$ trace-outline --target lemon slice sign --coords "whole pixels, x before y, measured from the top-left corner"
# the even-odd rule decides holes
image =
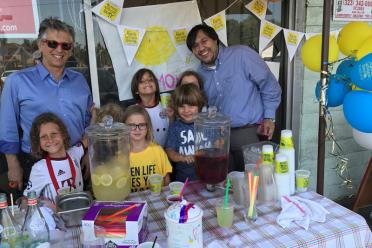
[[[135,56],[136,60],[145,66],[155,66],[160,65],[164,63],[172,56],[176,49],[170,38],[169,34],[165,28],[158,26],[154,26],[152,27],[148,27],[142,41],[140,46]]]

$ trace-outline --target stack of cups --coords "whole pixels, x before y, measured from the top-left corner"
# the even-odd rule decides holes
[[[291,195],[295,193],[295,151],[292,138],[292,131],[290,130],[282,130],[281,132],[280,145],[279,153],[280,153],[286,156],[288,160],[288,170],[290,177],[290,193]]]
[[[282,196],[289,196],[290,194],[290,176],[288,166],[288,161],[286,156],[282,154],[278,153],[275,157],[275,179],[277,187],[277,192],[278,200],[280,200]]]

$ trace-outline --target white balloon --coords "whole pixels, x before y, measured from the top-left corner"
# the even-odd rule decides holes
[[[356,142],[357,143],[361,146],[367,149],[372,150],[372,133],[368,133],[360,132],[359,130],[355,129],[353,129],[353,136]]]

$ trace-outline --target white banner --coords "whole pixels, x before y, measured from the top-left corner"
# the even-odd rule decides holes
[[[173,42],[173,43],[176,48],[178,54],[183,62],[188,63],[189,63],[192,53],[188,48],[186,44],[186,41],[188,33],[190,29],[191,28],[178,28],[171,30],[169,30],[169,34]]]
[[[259,46],[259,53],[261,53],[272,40],[282,29],[282,28],[274,24],[263,19],[261,19],[260,29]]]
[[[267,8],[267,0],[254,0],[252,1],[246,5],[245,6],[245,7],[260,19],[265,19]]]
[[[121,15],[123,8],[124,0],[105,0],[99,4],[92,9],[93,12],[100,17],[109,22],[113,24],[118,24],[120,23]]]
[[[107,48],[111,58],[115,72],[116,81],[118,86],[120,100],[132,99],[131,90],[131,81],[134,73],[138,70],[145,67],[153,70],[159,81],[160,89],[167,90],[175,88],[178,75],[187,69],[196,69],[200,62],[193,56],[191,56],[190,63],[185,63],[180,57],[167,31],[182,27],[190,27],[201,23],[201,19],[196,1],[186,1],[183,2],[126,8],[119,24],[137,28],[146,29],[146,32],[134,58],[130,67],[124,59],[125,55],[116,27],[99,18],[97,20]]]
[[[128,64],[130,66],[133,60],[134,56],[135,56],[144,36],[145,30],[140,28],[130,27],[122,25],[117,25],[117,27],[122,45],[125,53]]]
[[[293,61],[292,60],[301,41],[304,35],[304,33],[291,30],[283,28],[284,36],[288,53],[289,61]]]
[[[209,26],[213,28],[216,32],[217,33],[220,40],[225,46],[228,46],[227,41],[226,22],[226,17],[225,10],[222,11],[204,20],[205,23]]]

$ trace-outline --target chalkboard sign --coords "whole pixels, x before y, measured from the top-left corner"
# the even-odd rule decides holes
[[[357,194],[356,199],[352,207],[353,211],[357,211],[360,208],[372,205],[372,193],[370,192],[372,188],[372,157],[371,157],[365,173],[362,180]]]

